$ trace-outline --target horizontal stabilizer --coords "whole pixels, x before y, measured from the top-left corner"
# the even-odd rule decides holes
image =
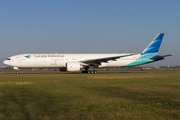
[[[169,54],[169,55],[157,56],[156,56],[148,59],[157,59],[164,58],[169,56],[173,56],[175,54]]]

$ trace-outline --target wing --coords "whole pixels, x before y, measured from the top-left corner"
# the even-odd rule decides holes
[[[89,66],[97,66],[101,65],[102,62],[108,62],[109,60],[114,61],[116,61],[116,59],[123,57],[131,56],[135,54],[127,54],[129,55],[116,56],[103,58],[93,59],[81,61],[80,62],[85,64]]]
[[[155,59],[164,58],[169,56],[173,56],[175,54],[169,54],[169,55],[157,56],[150,58],[148,59]]]

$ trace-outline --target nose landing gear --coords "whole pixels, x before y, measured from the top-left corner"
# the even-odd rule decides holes
[[[19,73],[18,69],[19,71],[18,67],[13,67],[14,70],[16,70],[16,74],[20,74]]]

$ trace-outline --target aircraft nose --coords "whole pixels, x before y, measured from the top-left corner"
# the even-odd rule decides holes
[[[3,64],[7,65],[7,61],[5,61],[7,60],[3,61]]]

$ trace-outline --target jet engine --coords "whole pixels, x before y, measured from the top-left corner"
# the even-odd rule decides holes
[[[76,62],[68,62],[67,64],[66,62],[66,67],[67,71],[80,71],[81,66],[80,63]]]

